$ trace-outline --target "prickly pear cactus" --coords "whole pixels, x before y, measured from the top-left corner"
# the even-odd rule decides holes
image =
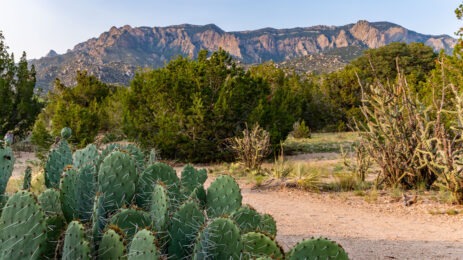
[[[191,165],[186,165],[183,170],[181,174],[181,187],[182,193],[187,195],[191,194],[196,187],[201,186],[203,185],[207,178],[207,173],[206,169],[203,169],[197,170]]]
[[[140,229],[146,228],[151,226],[151,221],[150,214],[144,211],[133,208],[128,209],[122,209],[111,217],[109,221],[110,225],[119,227],[123,232],[128,241],[130,241],[136,232]]]
[[[206,208],[207,198],[206,192],[202,184],[201,186],[196,187],[189,196],[188,200],[189,199],[192,200],[196,200],[198,201],[201,208]]]
[[[123,150],[129,153],[132,158],[134,159],[137,170],[138,175],[139,174],[144,171],[145,165],[145,158],[143,153],[137,145],[133,144],[128,144],[126,145],[121,147],[121,150]]]
[[[78,213],[79,219],[83,222],[90,221],[92,215],[93,201],[96,194],[96,188],[97,190],[96,182],[96,178],[97,170],[95,165],[91,164],[85,164],[80,167],[77,172],[77,199]]]
[[[174,203],[179,197],[179,179],[176,174],[175,170],[170,166],[163,163],[155,163],[144,170],[141,175],[138,182],[137,189],[137,196],[136,200],[138,205],[144,209],[149,211],[150,204],[150,200],[154,187],[158,182],[162,182],[166,187],[168,191],[169,196]]]
[[[226,175],[222,175],[217,178],[210,186],[207,191],[207,213],[209,218],[213,218],[218,217],[224,215],[228,215],[241,207],[242,203],[242,197],[240,189],[233,177]]]
[[[98,191],[105,194],[105,209],[108,211],[116,210],[124,205],[130,205],[135,194],[136,184],[138,180],[135,164],[129,154],[115,150],[104,159],[100,166],[98,176]]]
[[[150,210],[151,219],[153,220],[153,224],[154,230],[159,233],[164,233],[166,232],[169,216],[169,210],[170,204],[168,195],[166,190],[162,184],[159,184],[155,186],[152,194]]]
[[[72,130],[68,127],[64,127],[63,129],[62,127],[61,134],[61,138],[65,140],[66,140],[70,138],[72,134]]]
[[[197,203],[193,201],[187,201],[176,211],[171,219],[171,224],[169,227],[169,232],[170,240],[168,244],[168,249],[169,259],[184,259],[192,254],[192,248],[189,246],[193,244],[199,230],[204,224],[206,219],[203,213],[199,208]]]
[[[31,167],[28,166],[26,169],[24,174],[23,185],[22,189],[25,190],[26,190],[30,189],[31,185],[32,173],[32,171]]]
[[[9,178],[10,178],[13,171],[14,164],[15,160],[13,152],[11,148],[7,146],[3,147],[4,146],[0,146],[0,196],[2,196],[5,192]]]
[[[160,254],[156,245],[156,239],[153,233],[146,229],[142,229],[136,233],[133,239],[130,244],[130,247],[128,256],[128,260],[156,260],[160,258]]]
[[[78,178],[78,172],[73,168],[67,168],[64,172],[61,179],[60,186],[60,192],[61,206],[64,216],[68,223],[75,219],[79,219],[78,197],[80,192],[81,192],[78,188],[77,182]]]
[[[104,229],[107,224],[107,213],[104,206],[105,199],[104,194],[98,193],[97,193],[94,199],[94,203],[92,213],[92,224],[93,246],[93,251],[97,251],[103,232]]]
[[[63,170],[67,165],[72,165],[72,155],[71,150],[68,143],[66,139],[62,139],[59,143],[57,148],[51,150],[46,162],[45,169],[45,184],[47,188],[58,188],[60,181],[60,177]]]
[[[95,165],[95,166],[99,165],[100,156],[97,149],[96,145],[92,144],[89,144],[83,149],[78,150],[74,152],[73,157],[73,163],[75,168],[78,169],[85,165]]]
[[[38,201],[40,205],[46,216],[47,236],[47,248],[44,254],[50,259],[54,257],[55,249],[58,242],[59,238],[66,227],[66,222],[63,216],[61,208],[60,194],[58,190],[54,189],[47,189],[38,196]]]
[[[258,231],[265,234],[273,239],[275,239],[275,238],[277,234],[277,227],[275,219],[269,214],[265,214],[261,215],[261,222],[259,226],[258,227]]]
[[[68,226],[67,230],[66,230],[64,243],[62,257],[63,260],[71,260],[80,259],[84,260],[86,259],[90,259],[90,249],[89,242],[85,238],[85,231],[83,225],[76,221],[72,221]]]
[[[46,215],[55,214],[61,215],[63,214],[61,208],[60,194],[58,190],[56,189],[47,189],[41,193],[38,197],[38,201],[41,207],[45,213]]]
[[[206,259],[241,259],[241,252],[243,248],[239,228],[230,219],[224,218],[216,218],[201,231],[197,239],[194,249],[193,260]]]
[[[124,236],[122,232],[116,227],[110,227],[104,234],[102,237],[97,254],[97,259],[127,259],[126,254],[126,247],[124,243]]]
[[[250,232],[241,236],[241,240],[243,244],[243,251],[244,255],[250,259],[254,259],[258,257],[269,257],[272,259],[283,259],[284,257],[283,251],[281,247],[271,238],[261,233],[254,232]]]
[[[230,217],[238,226],[243,234],[246,233],[259,230],[259,226],[261,223],[261,215],[254,209],[248,205],[245,205],[240,208],[231,214]]]
[[[46,231],[46,224],[45,215],[40,207],[37,203],[33,194],[27,191],[19,191],[10,197],[3,210],[0,219],[0,259],[40,259],[45,250],[47,240]]]
[[[300,242],[294,247],[286,254],[286,259],[292,260],[305,259],[329,259],[344,260],[348,260],[347,254],[341,246],[330,240],[321,238],[315,239],[307,239]]]

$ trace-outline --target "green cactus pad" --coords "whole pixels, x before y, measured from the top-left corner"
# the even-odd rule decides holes
[[[121,147],[121,150],[123,150],[129,153],[132,158],[134,159],[137,170],[137,173],[140,174],[142,173],[145,167],[145,159],[144,154],[137,145],[133,144],[128,144],[126,145]]]
[[[283,259],[284,257],[283,251],[281,247],[271,238],[261,233],[254,232],[250,232],[240,236],[243,244],[243,252],[249,259],[253,259],[259,257],[265,257],[263,256],[269,257],[273,259]]]
[[[37,202],[33,194],[27,191],[19,191],[9,198],[2,212],[0,219],[0,259],[40,259],[46,248],[46,224],[45,215]]]
[[[202,259],[240,259],[242,248],[243,250],[239,228],[234,224],[232,220],[225,218],[216,218],[201,231],[198,237],[194,248],[193,259],[197,260]]]
[[[84,260],[86,259],[90,259],[90,247],[88,242],[85,238],[85,231],[83,225],[76,221],[72,221],[68,226],[67,230],[66,230],[64,243],[62,257],[63,260],[69,260],[80,259]]]
[[[58,145],[57,149],[52,149],[47,159],[45,167],[45,184],[47,188],[58,188],[60,181],[60,177],[63,170],[67,165],[72,165],[72,154],[69,145],[66,140],[61,140]]]
[[[110,143],[103,149],[100,155],[100,163],[111,153],[114,151],[116,151],[120,150],[121,145],[116,143]]]
[[[207,173],[206,169],[204,169],[196,170],[193,166],[189,165],[186,165],[183,170],[181,174],[181,187],[182,193],[186,195],[187,196],[191,194],[196,187],[201,186],[203,185],[207,178]]]
[[[73,157],[73,163],[75,168],[78,169],[85,165],[95,165],[97,166],[99,164],[100,156],[97,149],[96,145],[92,144],[89,144],[83,149],[78,150],[74,152]]]
[[[0,146],[0,196],[2,196],[5,192],[7,185],[8,182],[12,174],[14,165],[15,159],[12,149],[9,147],[4,147]]]
[[[156,239],[153,233],[145,229],[144,229],[137,232],[134,237],[131,243],[128,256],[128,260],[156,260],[160,258],[160,253],[159,255],[158,249],[156,245]]]
[[[130,205],[135,194],[136,185],[138,177],[134,163],[131,157],[126,153],[118,151],[114,151],[104,159],[100,166],[98,176],[98,191],[105,194],[105,209],[108,211],[116,210],[124,205]]]
[[[38,196],[38,201],[40,205],[46,216],[47,236],[47,242],[48,242],[46,251],[45,256],[49,258],[53,258],[57,244],[59,238],[62,233],[66,227],[66,223],[61,209],[60,192],[55,189],[47,189]]]
[[[230,217],[238,225],[240,229],[242,234],[244,234],[253,231],[258,231],[261,224],[261,215],[254,209],[248,205],[245,205],[240,208],[231,214]]]
[[[117,228],[111,227],[104,233],[102,237],[97,254],[97,259],[127,259],[126,254],[126,247],[124,243],[124,236]]]
[[[151,226],[151,219],[149,213],[141,210],[130,208],[132,209],[122,209],[110,218],[109,223],[111,225],[118,226],[124,233],[126,238],[130,241],[136,232],[141,229]]]
[[[64,171],[60,184],[60,191],[61,207],[65,218],[68,223],[75,219],[79,218],[78,198],[81,191],[78,188],[78,174],[76,170],[72,168],[69,168]]]
[[[348,258],[347,254],[341,246],[330,240],[321,238],[315,239],[307,239],[300,242],[294,247],[286,254],[286,259],[294,260],[303,259],[328,259],[347,260]]]
[[[93,202],[96,192],[97,187],[96,186],[96,172],[97,174],[96,166],[92,164],[87,164],[81,166],[78,170],[77,183],[77,203],[78,213],[79,219],[83,222],[90,221],[92,214]]]
[[[173,203],[179,198],[179,179],[176,174],[175,170],[170,166],[163,163],[155,163],[144,170],[139,179],[137,189],[137,196],[136,200],[138,205],[148,211],[150,206],[150,201],[154,187],[158,182],[162,182],[166,187],[170,198]]]
[[[151,199],[150,213],[153,223],[153,227],[156,232],[160,233],[164,233],[166,232],[169,216],[169,210],[170,204],[168,195],[166,190],[163,185],[159,184],[154,187]]]
[[[262,215],[261,216],[261,222],[258,228],[258,231],[265,234],[273,239],[275,239],[275,238],[277,234],[277,227],[275,219],[269,214],[264,214]]]
[[[171,220],[171,224],[169,228],[169,232],[170,240],[168,245],[168,249],[169,259],[184,259],[192,254],[192,249],[190,245],[192,245],[200,228],[204,225],[205,217],[195,201],[187,201],[175,212]]]
[[[207,191],[207,209],[208,217],[212,218],[230,214],[241,207],[242,201],[242,197],[240,189],[233,177],[226,175],[222,175],[217,178],[210,186]]]
[[[26,190],[30,189],[31,185],[32,175],[32,171],[31,167],[27,166],[27,167],[24,174],[23,185],[22,189],[25,190]]]
[[[61,137],[66,140],[67,139],[69,139],[70,138],[72,134],[72,130],[68,127],[64,127],[63,129],[62,127],[61,133]]]
[[[54,257],[57,245],[61,236],[64,232],[66,228],[66,222],[62,214],[51,214],[46,217],[47,235],[47,243],[46,250],[43,254],[50,259]]]
[[[198,201],[200,206],[202,209],[206,208],[207,198],[206,192],[203,186],[201,185],[197,187],[196,187],[189,196],[188,200],[189,199],[197,200]]]
[[[101,194],[97,193],[94,199],[94,202],[92,214],[92,229],[93,241],[94,251],[96,251],[99,245],[103,232],[104,229],[107,223],[107,215],[106,211],[104,207],[104,200],[105,202],[104,194]]]
[[[58,190],[56,189],[47,189],[41,193],[38,197],[38,201],[41,207],[47,216],[50,215],[61,215],[63,214],[61,208],[60,194]]]

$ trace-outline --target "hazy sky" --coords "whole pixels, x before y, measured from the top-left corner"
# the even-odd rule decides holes
[[[0,0],[0,28],[6,39],[6,43],[18,58],[23,51],[27,52],[29,58],[38,58],[45,55],[51,49],[61,53],[90,38],[97,37],[113,25],[118,27],[128,24],[132,26],[164,26],[187,23],[200,25],[214,23],[226,31],[251,30],[265,27],[282,28],[305,27],[316,25],[345,25],[360,20],[393,22],[420,33],[429,34],[447,34],[452,36],[463,23],[457,20],[453,10],[463,1],[459,0],[308,0],[171,0],[167,1],[147,0]]]

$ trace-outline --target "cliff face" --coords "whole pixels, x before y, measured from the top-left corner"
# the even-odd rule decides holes
[[[396,41],[405,42],[421,42],[432,47],[437,51],[443,49],[450,53],[457,40],[445,35],[437,36],[424,35],[414,32],[395,24],[384,22],[370,23],[366,21],[360,21],[356,23],[338,27],[332,26],[316,26],[303,28],[283,29],[266,28],[254,31],[226,32],[213,24],[202,26],[191,25],[187,24],[167,27],[141,27],[133,28],[127,25],[119,28],[113,27],[108,31],[103,33],[98,37],[79,44],[65,54],[59,55],[48,55],[40,59],[31,61],[36,67],[37,73],[38,87],[48,89],[55,78],[59,78],[67,85],[72,85],[77,70],[86,70],[108,83],[127,84],[134,74],[137,68],[144,67],[159,67],[179,55],[195,58],[198,52],[202,49],[214,51],[221,47],[243,63],[258,63],[270,60],[279,62],[313,54],[317,54],[336,49],[349,47],[368,48],[376,48]]]

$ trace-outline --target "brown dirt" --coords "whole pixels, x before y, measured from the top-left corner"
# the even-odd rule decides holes
[[[388,201],[381,203],[381,196],[376,203],[369,204],[364,199],[351,194],[324,194],[310,193],[294,190],[263,191],[253,190],[247,184],[242,184],[243,202],[251,205],[260,212],[272,214],[277,221],[278,233],[277,239],[286,250],[304,238],[311,237],[327,237],[340,243],[352,259],[463,259],[463,212],[455,216],[443,215],[431,215],[428,210],[445,210],[446,206],[426,201],[420,201],[416,204],[406,208],[401,201],[393,202]]]

